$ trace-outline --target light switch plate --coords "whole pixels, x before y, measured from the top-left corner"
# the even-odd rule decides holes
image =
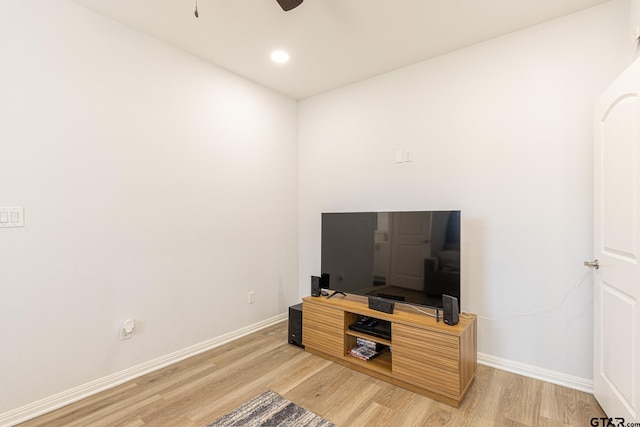
[[[395,163],[402,163],[404,160],[403,151],[401,150],[396,150],[395,153]]]
[[[0,228],[24,227],[24,207],[0,207]]]

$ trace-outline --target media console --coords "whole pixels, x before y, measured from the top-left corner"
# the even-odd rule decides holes
[[[398,304],[392,314],[371,310],[365,297],[348,294],[344,297],[309,297],[303,298],[303,342],[306,351],[388,382],[453,406],[459,405],[472,384],[477,367],[477,322],[475,314],[466,319],[462,317],[457,325],[450,326],[432,317],[419,312],[410,306]],[[348,328],[363,316],[371,317],[391,323],[391,340]],[[357,338],[363,338],[389,347],[375,358],[365,361],[349,355],[349,350],[355,347]]]

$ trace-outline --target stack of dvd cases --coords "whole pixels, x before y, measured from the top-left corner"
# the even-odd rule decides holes
[[[349,354],[360,359],[365,360],[369,360],[375,357],[387,346],[365,339],[361,338],[357,338],[356,345],[357,346],[349,351]]]

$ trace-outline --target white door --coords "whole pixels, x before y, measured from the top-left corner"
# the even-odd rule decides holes
[[[640,299],[640,125],[640,61],[635,61],[598,99],[595,105],[594,202],[594,252],[600,268],[595,271],[594,320],[594,395],[609,418],[624,418],[626,422],[640,421],[640,316],[638,304]]]
[[[393,212],[391,220],[392,224],[391,243],[391,285],[408,289],[419,290],[424,289],[424,260],[430,252],[431,213],[427,212]]]

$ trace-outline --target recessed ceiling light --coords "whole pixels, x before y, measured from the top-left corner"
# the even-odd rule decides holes
[[[287,52],[281,50],[277,50],[271,53],[271,58],[274,62],[279,63],[284,63],[288,61],[289,60],[289,56]]]

